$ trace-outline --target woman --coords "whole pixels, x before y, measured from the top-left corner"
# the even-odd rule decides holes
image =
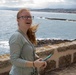
[[[33,18],[31,15],[30,11],[27,9],[21,9],[17,14],[18,29],[18,31],[17,31],[13,34],[9,40],[10,52],[10,57],[12,65],[11,72],[10,70],[10,75],[39,75],[37,73],[37,69],[41,68],[45,68],[47,64],[46,63],[45,61],[40,61],[43,59],[40,58],[36,60],[35,58],[36,58],[35,50],[34,45],[35,43],[36,45],[36,42],[35,38],[31,38],[32,33],[31,35],[30,33],[32,21],[32,17]]]

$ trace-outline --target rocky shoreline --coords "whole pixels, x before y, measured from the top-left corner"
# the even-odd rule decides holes
[[[65,40],[60,39],[56,40],[58,39],[43,39],[41,40],[37,40],[37,44],[36,47],[40,47],[46,45],[51,45],[58,44],[62,43],[75,41],[76,39],[72,40],[64,39]]]

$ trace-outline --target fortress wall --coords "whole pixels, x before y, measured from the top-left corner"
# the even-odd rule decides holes
[[[47,56],[52,53],[52,50],[54,54],[51,56],[52,57],[48,59],[47,62],[48,65],[47,66],[44,70],[40,70],[40,72],[42,75],[46,72],[54,70],[60,68],[66,67],[72,64],[72,63],[76,63],[76,41],[72,41],[74,42],[67,42],[58,44],[50,45],[46,45],[39,47],[36,48],[36,52],[41,58],[45,58]],[[8,75],[9,70],[10,72],[11,64],[9,56],[11,55],[8,54],[4,54],[6,55],[1,55],[0,58],[0,75]]]
[[[54,51],[54,54],[51,56],[52,57],[47,60],[48,65],[47,66],[43,71],[41,69],[41,72],[44,72],[42,74],[49,71],[54,70],[58,68],[61,68],[66,67],[72,64],[72,63],[76,63],[76,41],[71,42],[69,43],[70,42],[60,43],[62,44],[49,45],[42,47],[37,48],[37,53],[40,57],[44,58],[53,52],[51,51]]]

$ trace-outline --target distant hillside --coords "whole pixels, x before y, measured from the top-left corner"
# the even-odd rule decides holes
[[[42,12],[40,11],[45,12],[52,12],[65,13],[76,13],[76,9],[30,9],[33,11],[38,11]]]
[[[42,9],[33,9],[27,8],[30,9],[32,11],[45,12],[52,12],[65,13],[76,13],[76,9],[52,9],[48,8]],[[0,10],[11,10],[16,11],[22,8],[20,7],[0,7]]]

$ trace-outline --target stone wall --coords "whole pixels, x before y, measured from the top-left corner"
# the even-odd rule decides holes
[[[44,58],[53,52],[53,56],[52,54],[51,58],[48,59],[47,62],[48,65],[47,66],[44,70],[40,70],[40,72],[42,75],[46,72],[60,68],[66,67],[72,64],[72,63],[76,63],[76,41],[71,41],[73,42],[68,42],[57,44],[51,45],[47,45],[47,44],[40,47],[36,47],[37,51],[36,49],[36,53],[41,57]],[[11,65],[9,55],[5,54],[7,55],[4,55],[0,56],[0,75],[8,75],[9,70],[10,72]]]
[[[1,55],[0,58],[0,75],[8,75],[9,69],[10,71],[11,65],[9,55],[10,54],[4,54],[6,55]]]
[[[59,44],[49,45],[45,45],[47,46],[37,48],[37,53],[40,57],[44,58],[48,55],[52,53],[53,50],[54,52],[53,56],[50,56],[52,57],[47,60],[48,65],[47,66],[43,71],[41,69],[41,74],[43,75],[43,73],[53,70],[60,68],[66,67],[72,64],[72,63],[76,63],[76,41],[72,41],[74,42],[67,42]]]

